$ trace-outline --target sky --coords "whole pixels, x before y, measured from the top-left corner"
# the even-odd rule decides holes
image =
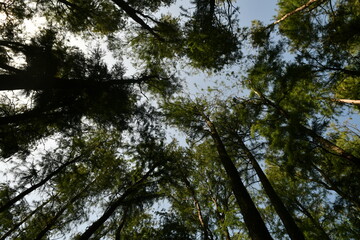
[[[270,23],[275,14],[274,10],[276,6],[274,0],[242,0],[238,1],[233,1],[235,6],[240,6],[240,23],[241,27],[250,26],[252,20],[257,19],[265,22],[266,23]],[[215,84],[215,80],[218,80],[218,76],[211,77],[203,73],[198,73],[193,76],[184,76],[186,77],[185,81],[188,82],[188,89],[192,94],[196,94],[200,92],[207,91],[207,87]],[[11,182],[14,176],[8,171],[11,164],[0,162],[0,182]],[[38,18],[35,22],[25,21],[26,29],[30,35],[43,27],[46,20],[43,18]],[[85,51],[90,47],[96,47],[97,42],[91,44],[90,46],[79,38],[71,37],[69,40],[70,45],[74,45]],[[169,12],[172,15],[180,15],[180,10],[179,6],[184,6],[188,5],[189,0],[178,0],[177,4],[172,6],[168,9],[164,10],[165,13]],[[124,58],[128,71],[127,76],[137,72],[131,65],[130,61]],[[105,59],[111,66],[114,62],[114,59],[112,58],[110,53],[108,53]],[[29,199],[36,199],[36,193],[31,196],[26,197]],[[184,138],[178,136],[178,140],[184,141]],[[164,207],[164,203],[158,207],[160,208]],[[197,83],[197,87],[193,86]],[[49,144],[45,144],[49,147]],[[80,229],[84,227],[80,226]]]
[[[274,0],[240,0],[235,3],[235,4],[240,7],[240,24],[243,26],[251,26],[251,21],[255,20],[259,20],[264,22],[265,24],[273,22],[274,18],[276,14],[276,1]]]
[[[239,18],[241,27],[251,26],[251,21],[256,19],[262,21],[266,24],[272,22],[274,19],[276,4],[276,0],[241,0],[237,1],[233,1],[234,6],[238,6],[240,14]],[[188,86],[188,92],[195,95],[197,94],[201,94],[207,91],[208,87],[216,84],[215,82],[219,80],[219,76],[210,76],[205,73],[198,73],[193,76],[185,76],[186,79],[184,79]],[[30,33],[35,32],[44,27],[45,19],[41,18],[34,22],[28,21],[25,22],[27,31]],[[188,6],[189,0],[178,0],[178,3],[163,11],[166,13],[168,12],[173,15],[179,15],[180,11],[179,5],[184,7]],[[79,47],[85,51],[89,46],[82,41],[78,38],[71,38],[70,43]],[[132,67],[130,62],[125,59],[125,63],[131,74],[137,72]],[[111,65],[114,60],[108,53],[106,59]],[[6,171],[2,163],[0,163],[0,174],[2,169]],[[0,180],[9,179],[4,176],[0,176]],[[195,72],[191,72],[192,75]]]
[[[266,25],[274,21],[276,13],[276,0],[240,0],[238,1],[234,1],[234,5],[239,7],[240,16],[239,14],[240,24],[241,27],[247,27],[251,26],[251,21],[256,20],[260,20]],[[219,76],[216,75],[210,76],[205,73],[198,73],[193,76],[186,76],[186,81],[188,84],[188,89],[189,93],[194,95],[199,94],[205,93],[209,87],[213,86],[215,81],[225,79],[219,79]],[[184,5],[189,1],[178,0],[178,4],[173,6],[168,10],[166,10],[172,14],[179,14],[179,5]],[[9,180],[8,176],[1,176],[1,170],[3,170],[0,161],[0,182]],[[354,115],[351,121],[359,125],[359,115]],[[73,39],[73,43],[80,46],[81,48],[85,47],[81,41]],[[129,61],[125,61],[128,68],[129,68],[129,72],[136,72],[130,68],[132,68]],[[344,118],[341,118],[342,123],[347,120],[349,116],[344,113]],[[29,23],[28,27],[29,31],[34,31],[35,28]],[[107,61],[113,61],[109,54],[107,57]]]
[[[276,0],[240,0],[238,1],[233,1],[234,6],[239,8],[239,16],[238,16],[240,28],[247,27],[251,27],[251,22],[255,20],[259,20],[264,23],[264,25],[270,24],[274,21],[276,13]],[[189,94],[195,96],[199,94],[206,94],[208,91],[208,89],[219,85],[218,82],[223,82],[226,86],[229,95],[236,95],[240,93],[242,89],[234,89],[233,83],[228,82],[224,77],[224,73],[220,71],[219,75],[209,75],[205,73],[198,73],[193,76],[188,76],[186,80],[187,90]],[[234,65],[231,69],[227,69],[229,73],[232,71],[239,72],[239,66]],[[242,51],[247,51],[246,49],[242,49]]]

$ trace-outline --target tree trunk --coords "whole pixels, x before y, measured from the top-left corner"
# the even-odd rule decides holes
[[[55,119],[60,119],[61,117],[62,116],[67,114],[68,112],[64,111],[60,112],[51,112],[47,113],[46,110],[38,109],[32,109],[18,114],[1,117],[0,118],[0,126],[8,125],[9,124],[13,124],[15,125],[26,122],[30,122],[32,120],[41,120],[41,122],[44,122],[44,120],[48,120],[45,122],[54,122]]]
[[[286,208],[282,201],[272,186],[270,182],[253,155],[239,136],[237,136],[238,140],[239,140],[240,148],[243,150],[253,166],[257,174],[264,189],[276,211],[284,225],[291,239],[296,240],[304,240],[305,238],[302,232],[299,228],[295,222],[293,218]]]
[[[126,220],[128,212],[128,208],[126,207],[125,206],[123,213],[123,215],[120,221],[119,225],[116,230],[115,236],[115,240],[121,240],[121,232],[123,228],[125,225]]]
[[[80,89],[90,89],[99,90],[103,89],[105,90],[112,86],[119,86],[123,85],[141,83],[156,78],[156,76],[143,76],[139,78],[135,79],[114,79],[101,82],[97,81],[86,80],[78,79],[64,79],[60,78],[42,79],[32,79],[32,77],[26,75],[26,71],[21,74],[13,75],[0,75],[0,91],[15,90],[38,90],[61,89],[67,90]]]
[[[303,213],[309,218],[316,228],[318,228],[322,234],[322,239],[328,240],[332,240],[330,238],[323,228],[319,223],[317,220],[315,220],[311,214],[299,201],[295,200],[295,204],[299,207],[299,210]]]
[[[14,231],[18,230],[21,225],[23,224],[29,219],[37,212],[48,203],[52,200],[50,199],[43,203],[38,207],[34,210],[32,212],[19,222],[17,223],[8,231],[2,236],[1,236],[0,240],[4,240],[8,239],[8,238]]]
[[[44,229],[39,233],[35,239],[36,240],[41,240],[52,228],[57,222],[57,221],[63,214],[68,208],[71,205],[76,201],[77,201],[82,194],[86,191],[91,184],[88,184],[88,185],[72,198],[59,210],[53,218],[49,221]]]
[[[356,197],[351,196],[351,194],[344,192],[339,188],[338,184],[331,179],[324,171],[314,164],[312,162],[312,167],[323,177],[325,182],[319,180],[319,181],[314,180],[316,179],[310,179],[310,181],[313,181],[322,185],[327,189],[330,190],[334,191],[341,197],[352,203],[358,207],[360,210],[360,201],[359,196],[354,196]]]
[[[143,28],[148,31],[159,40],[161,41],[165,41],[164,40],[160,35],[155,32],[153,28],[152,28],[148,25],[137,15],[137,11],[133,8],[126,2],[122,0],[112,0],[115,4],[128,14],[128,16],[134,20],[136,22]]]
[[[215,210],[217,218],[217,221],[221,223],[219,225],[224,223],[225,219],[225,214],[220,212],[219,209],[217,202],[217,200],[213,198],[213,201],[215,205]],[[222,232],[223,232],[223,236],[224,236],[226,240],[231,240],[230,234],[228,229],[227,226],[225,226]]]
[[[117,209],[120,205],[121,206],[125,199],[130,195],[136,192],[138,187],[147,179],[160,163],[159,164],[155,164],[144,176],[132,185],[126,189],[126,190],[121,196],[111,203],[102,216],[90,225],[87,229],[78,239],[79,240],[86,240],[90,238],[107,220]]]
[[[354,156],[328,140],[317,134],[317,133],[310,129],[298,123],[299,128],[305,132],[306,134],[310,136],[321,145],[321,147],[330,152],[333,153],[338,156],[349,161],[358,166],[360,166],[360,159]]]
[[[203,229],[204,236],[204,240],[209,240],[211,239],[209,235],[208,226],[203,217],[203,216],[200,204],[196,196],[195,191],[188,180],[185,176],[182,176],[182,178],[186,186],[190,192],[194,201],[195,206],[200,224]]]
[[[250,237],[254,240],[262,240],[273,239],[269,233],[263,220],[260,214],[250,196],[247,190],[242,182],[238,172],[236,168],[228,154],[218,133],[214,125],[206,115],[202,112],[200,112],[204,119],[211,132],[211,135],[216,145],[220,160],[227,174],[230,179],[232,190],[239,206],[242,214],[244,218],[245,223],[249,231]]]

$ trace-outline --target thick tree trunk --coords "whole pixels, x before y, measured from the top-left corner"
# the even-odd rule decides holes
[[[38,90],[61,89],[67,90],[80,89],[90,89],[99,90],[103,89],[105,90],[112,86],[118,86],[131,84],[142,83],[150,80],[156,78],[156,76],[143,76],[139,78],[131,79],[117,79],[100,82],[96,81],[77,79],[64,79],[60,78],[44,79],[33,79],[24,72],[23,74],[11,75],[0,75],[0,91],[15,90]]]
[[[262,240],[273,239],[269,233],[263,220],[260,214],[250,196],[247,190],[242,182],[236,167],[233,163],[227,152],[219,135],[214,125],[210,120],[205,114],[201,112],[204,119],[211,132],[211,135],[216,145],[220,160],[227,174],[230,179],[232,190],[239,206],[242,214],[244,218],[245,223],[249,231],[250,237],[254,240]]]
[[[282,201],[272,186],[270,182],[255,158],[251,152],[240,137],[238,137],[240,148],[243,150],[253,166],[255,170],[264,189],[276,211],[284,225],[288,234],[289,234],[290,238],[294,240],[304,240],[305,238],[302,232],[299,228],[295,222],[293,218],[286,208]]]
[[[43,180],[27,189],[19,194],[15,197],[13,198],[4,205],[0,207],[0,213],[6,210],[16,203],[18,201],[22,199],[28,194],[29,194],[38,188],[42,186],[53,177],[57,175],[58,174],[69,165],[76,162],[77,161],[82,157],[80,155],[72,160],[65,163],[58,168],[43,179]]]

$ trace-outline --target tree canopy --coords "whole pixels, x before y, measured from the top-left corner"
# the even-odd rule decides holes
[[[251,26],[242,25],[242,12],[247,12],[237,1],[209,0],[180,1],[172,0],[23,0],[4,0],[0,7],[0,239],[189,239],[220,240],[251,239],[255,240],[276,239],[360,239],[360,223],[360,3],[355,0],[278,0],[275,17],[267,22],[254,19]],[[188,88],[188,83],[207,79],[207,92]]]

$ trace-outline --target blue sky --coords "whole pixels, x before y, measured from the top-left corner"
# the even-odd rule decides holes
[[[243,26],[250,26],[252,20],[259,20],[264,22],[265,24],[273,21],[276,14],[276,1],[274,0],[240,0],[235,2],[235,6],[240,6],[240,25]]]

